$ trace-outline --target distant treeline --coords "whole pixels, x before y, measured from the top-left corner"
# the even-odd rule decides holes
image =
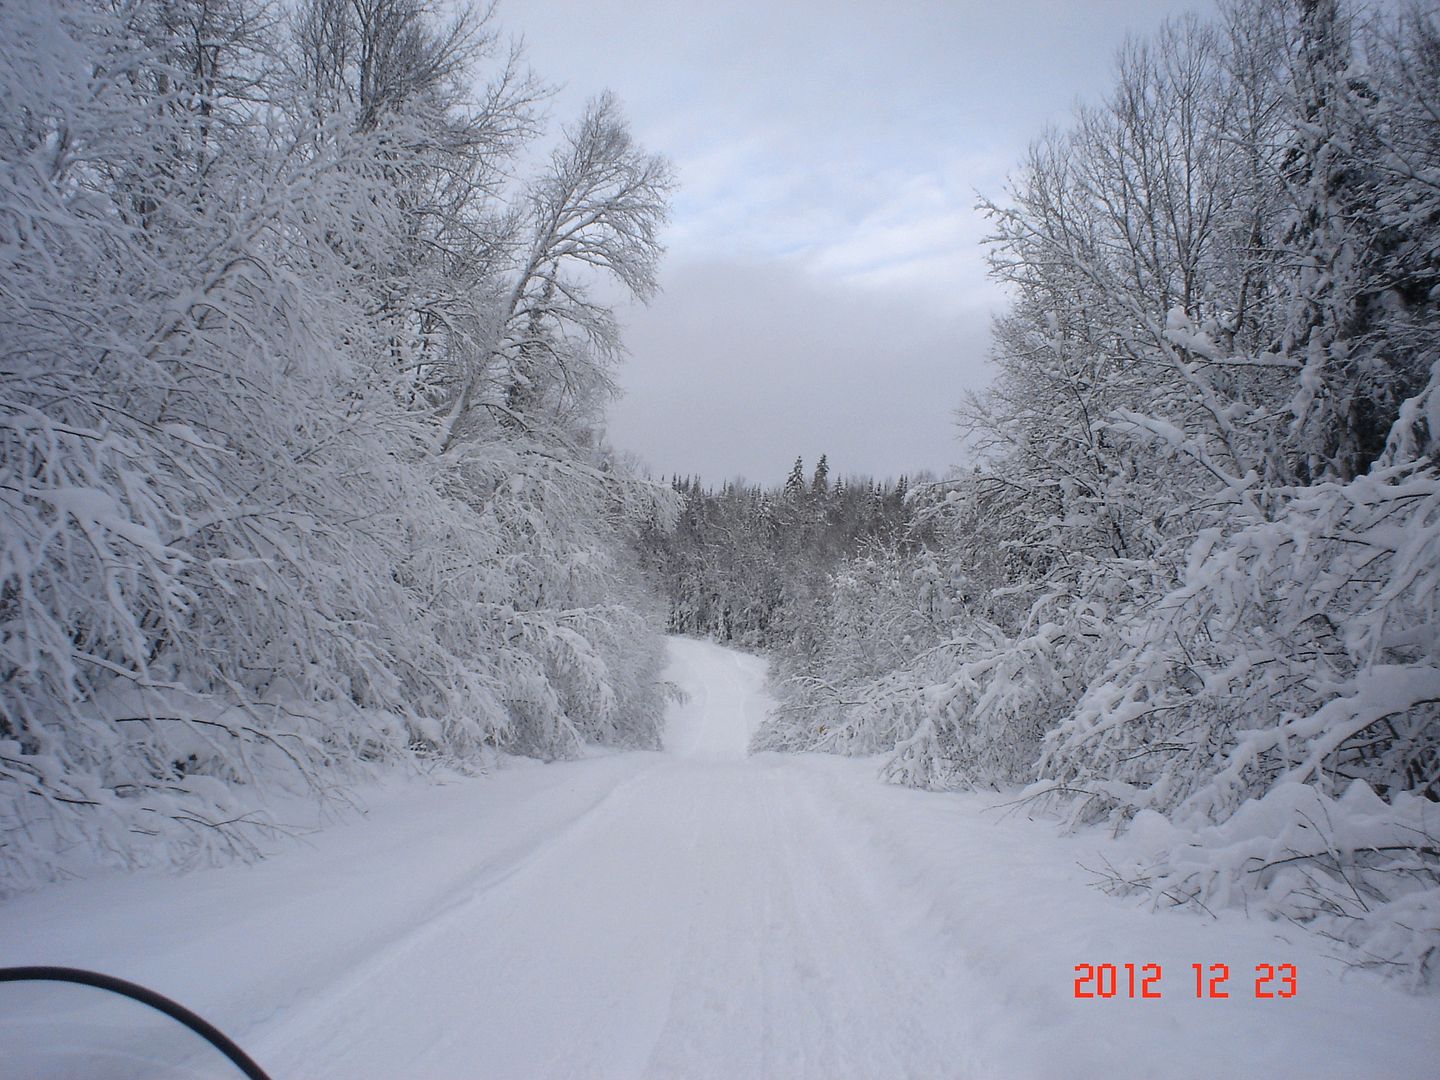
[[[785,483],[771,488],[734,482],[706,488],[698,477],[673,477],[669,484],[685,500],[673,531],[652,527],[641,536],[642,557],[669,602],[669,630],[745,646],[803,653],[813,648],[831,586],[829,577],[843,562],[866,550],[909,549],[927,538],[916,526],[910,476],[877,481],[863,475],[831,478],[827,456],[823,454],[808,477],[802,458],[797,458]]]

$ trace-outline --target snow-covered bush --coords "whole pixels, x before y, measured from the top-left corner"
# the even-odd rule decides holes
[[[514,440],[465,447],[450,480],[496,544],[489,560],[494,574],[469,602],[495,637],[488,645],[504,688],[505,746],[544,758],[567,757],[587,742],[657,749],[664,701],[655,674],[662,663],[662,642],[653,629],[664,619],[659,609],[644,601],[633,554],[624,546],[643,520],[673,517],[676,505],[667,488],[623,479],[578,458],[557,454],[554,447]]]
[[[951,478],[927,571],[909,586],[893,587],[857,617],[841,577],[811,664],[787,690],[786,710],[761,732],[762,746],[885,754],[889,778],[932,788],[1029,784],[1028,794],[1062,804],[1071,819],[1165,835],[1152,864],[1116,876],[1173,902],[1238,903],[1308,923],[1419,984],[1435,981],[1440,947],[1440,493],[1435,440],[1440,431],[1440,141],[1438,133],[1440,26],[1421,9],[1361,21],[1344,4],[1237,0],[1213,26],[1188,18],[1122,50],[1115,92],[1036,144],[1002,203],[993,204],[992,268],[1014,295],[994,334],[995,383],[961,410],[977,463]],[[895,554],[867,577],[897,582],[916,556]]]
[[[1381,468],[1345,484],[1329,483],[1303,489],[1274,521],[1259,522],[1228,537],[1207,532],[1194,544],[1182,584],[1127,629],[1125,645],[1049,739],[1040,771],[1062,782],[1093,790],[1100,804],[1165,812],[1180,823],[1224,820],[1244,801],[1280,783],[1304,783],[1334,797],[1356,779],[1382,794],[1404,791],[1440,796],[1440,490],[1432,468]]]
[[[1397,966],[1418,983],[1435,977],[1440,945],[1440,563],[1440,481],[1432,465],[1380,468],[1347,483],[1324,483],[1300,491],[1279,516],[1224,537],[1206,533],[1195,544],[1181,585],[1125,629],[1125,646],[1088,688],[1071,715],[1047,735],[1034,792],[1064,791],[1076,821],[1104,815],[1117,826],[1146,811],[1173,821],[1184,841],[1146,875],[1159,896],[1211,905],[1257,890],[1271,909],[1307,921],[1357,947],[1363,960]]]

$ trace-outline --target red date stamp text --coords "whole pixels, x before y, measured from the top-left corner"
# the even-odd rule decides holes
[[[1242,997],[1261,999],[1288,999],[1298,995],[1298,973],[1296,965],[1261,963],[1254,965],[1253,973],[1237,972],[1233,977],[1230,965],[1223,963],[1192,963],[1190,967],[1190,977],[1182,983],[1181,995],[1214,1000]],[[1123,999],[1160,1000],[1163,996],[1164,971],[1160,964],[1112,963],[1096,964],[1083,963],[1074,965],[1074,997],[1078,999]],[[1172,987],[1172,997],[1177,991]]]

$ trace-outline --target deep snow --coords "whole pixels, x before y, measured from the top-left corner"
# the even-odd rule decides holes
[[[0,964],[45,963],[92,967],[151,985],[200,1011],[248,1049],[275,1077],[1003,1077],[1432,1076],[1440,1056],[1440,1000],[1412,997],[1326,957],[1321,942],[1286,924],[1146,911],[1095,892],[1083,867],[1122,859],[1126,849],[1101,835],[1061,838],[1050,825],[988,810],[994,797],[929,794],[880,784],[872,762],[818,756],[745,755],[746,740],[769,706],[762,661],[700,641],[672,639],[670,675],[691,697],[671,711],[666,753],[609,754],[551,766],[517,767],[441,786],[399,785],[364,794],[370,809],[260,863],[176,876],[134,873],[50,887],[0,906]],[[1162,1000],[1074,1000],[1075,963],[1163,964]],[[1293,999],[1255,1000],[1253,966],[1261,963],[1298,965],[1300,991]],[[1230,964],[1229,1000],[1195,1000],[1193,962]],[[18,1029],[14,988],[0,996],[0,1074],[8,1075],[3,1040]]]

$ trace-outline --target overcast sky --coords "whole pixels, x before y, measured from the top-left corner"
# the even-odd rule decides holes
[[[619,376],[626,396],[611,409],[610,437],[660,475],[697,473],[712,483],[739,475],[768,484],[781,482],[798,453],[808,465],[827,452],[833,473],[891,476],[926,468],[939,473],[962,458],[951,415],[966,391],[985,385],[989,319],[1005,298],[985,277],[976,191],[999,198],[1007,175],[1045,125],[1064,123],[1076,98],[1096,99],[1109,88],[1112,54],[1128,33],[1149,33],[1169,14],[1211,9],[1210,0],[829,0],[736,0],[704,4],[607,0],[506,0],[498,15],[505,31],[523,36],[531,64],[544,79],[565,84],[552,107],[557,122],[574,118],[588,98],[608,88],[618,93],[638,141],[670,158],[679,174],[659,297],[622,312],[630,358]]]

